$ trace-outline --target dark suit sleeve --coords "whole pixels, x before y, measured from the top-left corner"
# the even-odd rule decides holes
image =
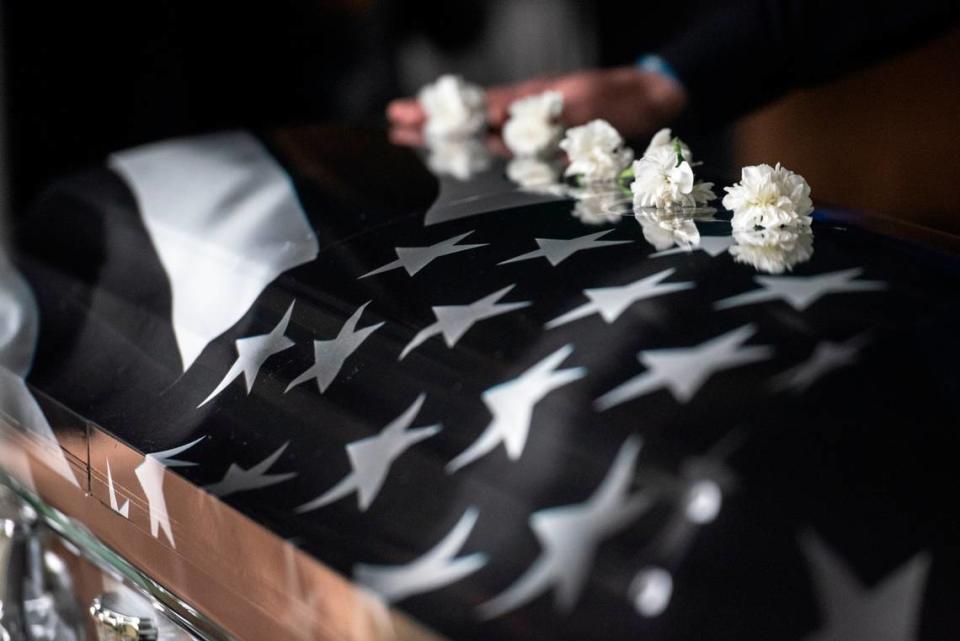
[[[680,36],[663,48],[660,54],[674,69],[690,94],[693,120],[704,125],[721,124],[795,88],[823,82],[864,66],[936,36],[957,24],[960,13],[960,0],[910,0],[902,2],[875,2],[836,0],[734,0],[704,15]]]

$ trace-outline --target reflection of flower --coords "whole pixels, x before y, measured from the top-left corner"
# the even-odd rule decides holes
[[[689,161],[689,150],[677,138],[668,143],[651,144],[643,157],[633,163],[634,173],[634,180],[631,185],[635,207],[665,209],[680,207],[699,207],[716,198],[712,188],[714,184],[705,182],[695,182],[693,169]],[[663,130],[656,135],[669,134],[669,130]]]
[[[463,137],[472,135],[480,131],[486,124],[485,94],[480,87],[465,82],[461,77],[453,75],[443,75],[435,82],[422,88],[419,93],[418,98],[427,116],[425,133],[428,138],[449,137]]]
[[[520,187],[533,189],[556,185],[559,175],[559,169],[556,165],[534,157],[516,157],[509,161],[506,168],[507,177]]]
[[[630,201],[621,190],[608,184],[604,184],[569,190],[569,194],[578,200],[571,214],[585,224],[592,225],[599,225],[619,221],[625,212],[630,211]]]
[[[768,228],[784,225],[810,224],[809,214],[813,211],[809,185],[803,177],[783,167],[778,163],[775,168],[765,164],[743,168],[740,182],[724,189],[727,193],[722,202],[727,209],[733,212],[732,222],[734,229],[751,230],[757,227]]]
[[[659,251],[666,250],[676,246],[693,249],[700,245],[700,233],[693,216],[668,210],[653,210],[649,211],[640,211],[635,214],[635,218],[641,225],[644,238]]]
[[[794,266],[810,259],[813,253],[813,233],[808,225],[796,225],[791,227],[784,227],[773,229],[749,230],[735,230],[733,234],[734,239],[738,244],[732,246],[729,251],[736,262],[750,265],[765,273],[780,274],[786,271],[791,271]]]
[[[508,148],[517,156],[532,156],[542,153],[552,146],[560,136],[561,128],[555,121],[562,111],[563,101],[562,94],[555,91],[549,91],[518,100],[510,104],[510,117],[503,129],[503,139]]]
[[[567,153],[570,163],[564,175],[569,176],[580,175],[586,183],[615,180],[632,159],[633,151],[624,145],[623,139],[614,127],[604,120],[593,120],[585,125],[567,130],[565,137],[560,143],[560,147]]]
[[[464,181],[469,179],[475,174],[486,169],[490,163],[491,157],[489,152],[482,142],[474,138],[459,139],[454,138],[429,139],[427,165],[433,173],[441,176],[448,175]]]

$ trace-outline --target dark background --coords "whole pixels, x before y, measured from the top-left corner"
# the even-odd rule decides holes
[[[8,148],[2,160],[12,174],[8,199],[21,212],[56,177],[101,162],[106,153],[157,139],[231,127],[259,127],[321,121],[348,121],[383,126],[383,109],[390,98],[410,94],[442,73],[453,71],[484,85],[591,67],[628,64],[644,53],[659,50],[709,11],[722,12],[749,0],[616,3],[563,0],[490,0],[461,3],[389,0],[283,0],[262,4],[155,0],[148,2],[53,3],[46,0],[4,0],[0,6],[5,80],[0,92],[7,111]],[[953,187],[960,182],[960,164],[952,160],[960,132],[960,81],[954,71],[960,55],[960,33],[956,30],[823,86],[804,89],[736,122],[714,122],[708,131],[694,131],[680,124],[677,132],[690,142],[713,176],[734,178],[741,165],[780,161],[808,178],[818,203],[876,211],[955,233],[960,231]],[[733,96],[719,95],[696,107],[703,113],[722,112]],[[817,42],[803,42],[798,59],[823,57]],[[731,80],[752,74],[749,67],[723,70]],[[850,60],[837,60],[837,69],[850,67]]]
[[[154,0],[148,3],[111,1],[90,3],[3,2],[3,39],[5,43],[14,195],[17,204],[26,202],[53,176],[100,161],[108,152],[165,137],[240,126],[264,126],[330,120],[380,123],[387,100],[413,91],[450,67],[466,69],[471,80],[488,83],[518,79],[529,73],[559,72],[599,64],[630,63],[641,52],[652,50],[677,27],[695,2],[637,4],[626,9],[617,3],[476,2],[462,3],[281,0],[262,4]],[[526,34],[514,17],[547,13],[562,19],[561,34],[548,22]],[[557,51],[579,50],[581,55],[553,55]],[[658,24],[658,29],[637,29],[639,24]]]

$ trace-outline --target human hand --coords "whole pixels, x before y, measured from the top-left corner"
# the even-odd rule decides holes
[[[501,127],[509,117],[509,105],[517,99],[552,89],[564,95],[563,123],[569,126],[576,126],[597,118],[606,119],[627,138],[645,136],[674,119],[686,106],[687,98],[682,86],[673,79],[658,73],[642,70],[632,66],[583,71],[551,78],[537,78],[517,83],[488,88],[486,93],[489,123],[496,128]],[[426,119],[423,110],[414,98],[394,100],[388,107],[387,114],[391,124],[408,127],[420,127]]]

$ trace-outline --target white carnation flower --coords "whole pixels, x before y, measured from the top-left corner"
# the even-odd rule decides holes
[[[633,150],[624,145],[623,139],[614,127],[604,120],[594,120],[585,125],[569,129],[559,146],[566,152],[570,162],[565,174],[569,176],[580,175],[586,183],[616,180],[623,169],[628,166],[633,157]]]
[[[750,265],[765,273],[780,274],[786,271],[791,271],[794,266],[810,259],[813,254],[813,234],[810,228],[804,224],[791,227],[783,227],[775,229],[746,230],[734,231],[733,236],[736,243],[728,249],[736,262]]]
[[[649,149],[642,158],[633,162],[634,178],[631,189],[634,195],[634,207],[639,208],[671,209],[678,207],[699,207],[716,198],[712,188],[714,184],[706,182],[696,182],[691,163],[678,153],[673,143],[666,145],[656,145]]]
[[[490,152],[482,142],[474,138],[459,139],[455,138],[450,139],[438,138],[428,140],[428,152],[427,165],[432,172],[439,176],[451,176],[462,181],[466,181],[476,174],[488,168],[491,160]]]
[[[769,228],[787,225],[810,224],[809,216],[813,210],[809,185],[803,177],[783,167],[778,163],[775,168],[765,164],[743,168],[740,182],[724,189],[727,193],[722,202],[724,207],[733,212],[732,224],[734,229],[751,230],[758,227]]]
[[[556,165],[534,157],[516,157],[509,161],[506,168],[507,177],[522,188],[540,190],[540,188],[556,185],[559,175],[559,169]]]
[[[559,91],[550,90],[542,93],[526,97],[512,102],[509,108],[511,118],[522,119],[534,119],[544,121],[554,121],[561,115],[563,106],[563,96]]]
[[[668,147],[675,150],[674,146],[675,142],[679,147],[684,160],[692,163],[692,154],[688,145],[679,139],[673,139],[671,128],[662,128],[652,138],[647,148],[644,153],[644,157],[658,147]]]
[[[423,87],[419,92],[418,99],[426,114],[427,118],[425,133],[428,138],[465,137],[475,134],[486,126],[486,103],[484,90],[477,86],[466,82],[458,75],[444,75],[432,84]]]
[[[546,120],[525,117],[523,118],[511,118],[504,126],[502,132],[504,142],[513,154],[517,156],[533,156],[544,153],[559,139],[562,130],[559,125]]]
[[[700,233],[693,216],[680,214],[667,210],[655,210],[635,213],[635,219],[640,223],[644,237],[657,251],[663,251],[676,246],[692,249],[700,244]]]

